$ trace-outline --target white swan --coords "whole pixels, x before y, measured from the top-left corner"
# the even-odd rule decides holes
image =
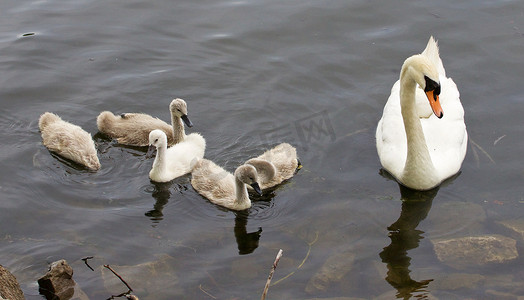
[[[200,159],[195,165],[193,169],[191,183],[194,189],[200,194],[208,199],[213,203],[233,210],[243,210],[251,207],[251,201],[248,194],[246,185],[251,186],[260,196],[262,193],[258,184],[258,178],[256,169],[253,166],[245,164],[238,167],[233,175],[209,160],[205,159]]]
[[[273,187],[290,178],[294,175],[297,169],[301,165],[297,157],[296,148],[287,143],[282,143],[268,150],[261,155],[245,162],[245,164],[253,165],[256,169],[258,174],[260,187],[262,190]]]
[[[97,118],[97,125],[100,132],[111,138],[116,139],[118,143],[133,146],[148,146],[149,138],[149,133],[153,130],[160,129],[166,133],[169,146],[181,142],[185,138],[184,123],[189,127],[193,126],[187,115],[187,103],[182,99],[179,98],[172,100],[169,106],[170,110],[172,126],[159,119],[143,113],[126,113],[116,116],[112,113],[108,111],[101,112]]]
[[[61,156],[83,165],[92,170],[99,170],[100,164],[95,145],[90,134],[78,126],[62,120],[58,115],[48,112],[44,112],[39,119],[39,128],[41,132],[43,143],[49,150],[54,152]]]
[[[167,149],[167,136],[162,130],[156,129],[149,134],[149,147],[147,155],[148,157],[156,148],[157,152],[149,176],[152,181],[159,182],[167,182],[183,175],[191,172],[193,166],[198,159],[202,159],[204,155],[206,144],[205,140],[199,133],[193,133],[187,136],[183,142],[178,143]]]
[[[421,54],[410,57],[403,64],[400,75],[400,80],[396,82],[392,89],[376,131],[376,145],[381,165],[403,185],[416,190],[426,190],[436,187],[444,180],[450,177],[458,172],[465,157],[467,146],[467,133],[464,121],[464,111],[459,98],[459,91],[451,78],[447,78],[440,57],[436,41],[431,36],[426,48]]]

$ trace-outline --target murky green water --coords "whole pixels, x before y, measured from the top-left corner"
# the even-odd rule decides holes
[[[343,297],[391,299],[430,296],[440,299],[513,299],[524,294],[523,258],[503,263],[457,269],[438,260],[431,241],[457,237],[498,234],[516,239],[519,252],[523,241],[498,222],[519,219],[524,211],[522,97],[521,82],[524,77],[524,4],[520,1],[238,1],[46,1],[4,1],[0,3],[0,128],[1,139],[0,263],[16,275],[27,299],[41,299],[36,280],[46,272],[49,263],[64,258],[73,266],[77,286],[91,299],[104,299],[126,291],[125,286],[101,266],[108,264],[119,270],[141,299],[259,299],[277,250],[285,250],[274,276],[268,299],[297,299]],[[380,175],[380,166],[374,143],[374,130],[403,60],[424,49],[430,34],[438,39],[444,65],[461,92],[470,142],[461,174],[436,191],[421,194],[405,192],[403,204],[398,184]],[[124,147],[98,136],[95,119],[100,111],[145,112],[169,121],[168,104],[175,97],[185,98],[194,127],[187,132],[201,132],[207,141],[206,157],[231,171],[247,159],[284,140],[295,145],[304,166],[293,179],[255,201],[249,212],[237,213],[218,208],[197,194],[191,187],[189,175],[159,186],[150,182],[147,176],[152,163],[143,149]],[[102,169],[95,173],[82,170],[49,153],[41,143],[37,119],[44,111],[51,111],[91,132],[97,143]],[[94,273],[81,260],[89,256]],[[455,286],[446,281],[454,277]]]

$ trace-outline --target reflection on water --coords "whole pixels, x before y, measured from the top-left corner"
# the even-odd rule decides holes
[[[409,299],[416,294],[417,298],[425,298],[427,292],[426,288],[433,279],[428,279],[417,281],[411,278],[409,269],[411,258],[407,255],[408,250],[417,248],[424,232],[416,229],[420,222],[426,218],[431,208],[432,202],[439,189],[438,187],[429,191],[415,191],[399,185],[401,193],[402,205],[401,214],[397,221],[392,224],[388,227],[391,242],[380,254],[382,261],[387,264],[388,271],[385,280],[396,289],[398,298]]]
[[[241,211],[235,213],[235,223],[234,230],[235,238],[237,243],[238,249],[240,255],[251,254],[258,246],[260,237],[262,230],[260,226],[257,231],[249,233],[247,231],[248,214],[247,211]]]
[[[163,211],[162,213],[164,207],[168,202],[172,194],[171,189],[173,185],[173,182],[159,183],[155,182],[151,182],[154,189],[152,192],[152,196],[155,200],[155,204],[153,205],[153,209],[146,212],[145,216],[149,217],[154,224],[156,224],[163,220]],[[179,192],[187,191],[187,187],[181,184],[174,184],[177,186],[173,188]]]
[[[253,253],[258,246],[262,229],[260,226],[257,231],[247,233],[247,225],[251,209],[243,211],[234,211],[235,215],[234,233],[238,248],[239,254],[242,255]],[[167,204],[172,194],[172,189],[179,192],[187,191],[187,187],[183,185],[175,183],[176,187],[173,187],[173,182],[162,183],[152,182],[151,189],[153,187],[152,196],[155,200],[155,202],[152,209],[146,212],[144,215],[150,218],[154,225],[158,224],[164,219],[163,209]],[[265,203],[264,199],[270,201],[275,194],[271,193],[269,195],[265,194],[263,199],[257,199],[257,204],[261,202]],[[228,211],[230,210],[217,206],[217,209]],[[253,194],[249,196],[253,199]]]
[[[170,181],[166,183],[153,183],[154,189],[152,193],[152,197],[156,200],[152,210],[145,213],[145,216],[149,217],[153,223],[159,223],[163,218],[163,213],[162,211],[164,207],[168,202],[171,195],[170,188],[172,184]]]

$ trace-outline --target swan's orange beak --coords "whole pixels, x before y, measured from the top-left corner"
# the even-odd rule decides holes
[[[432,91],[427,91],[425,92],[428,99],[431,107],[434,113],[438,118],[442,118],[443,116],[443,112],[439,99],[439,95],[435,93],[435,90],[430,90]]]

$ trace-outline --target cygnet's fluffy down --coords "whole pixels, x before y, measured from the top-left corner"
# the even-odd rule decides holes
[[[54,152],[63,157],[85,166],[92,170],[98,170],[101,166],[97,155],[97,151],[93,140],[90,134],[78,126],[65,121],[55,114],[47,112],[42,114],[39,120],[39,128],[41,132],[43,143],[50,151]]]
[[[197,160],[203,158],[205,151],[206,143],[204,138],[199,133],[193,133],[189,135],[181,142],[176,144],[167,149],[167,138],[163,130],[152,130],[149,136],[149,144],[148,155],[149,157],[156,148],[157,153],[151,170],[149,176],[152,181],[159,182],[167,182],[191,172],[192,168]]]
[[[124,145],[139,146],[147,146],[149,133],[153,129],[160,129],[166,133],[169,143],[173,145],[173,131],[172,126],[159,119],[143,113],[126,113],[118,116],[108,111],[102,111],[97,118],[97,125],[100,132],[111,138],[116,139],[117,142]]]
[[[159,119],[143,113],[127,113],[117,116],[108,111],[101,112],[97,119],[97,124],[99,131],[111,138],[116,139],[118,143],[133,146],[148,146],[149,140],[149,133],[153,130],[160,129],[167,135],[168,147],[181,142],[185,139],[184,124],[189,127],[194,126],[188,117],[187,104],[183,99],[177,98],[172,100],[169,106],[172,124],[170,125]]]
[[[265,189],[273,187],[292,177],[293,177],[300,165],[297,155],[296,148],[287,143],[282,143],[269,150],[268,150],[258,157],[246,161],[246,163],[254,166],[257,170],[259,177],[259,181],[261,189]]]
[[[193,168],[191,183],[194,189],[203,196],[213,203],[233,210],[244,210],[251,207],[251,201],[248,194],[246,186],[251,186],[257,193],[262,194],[258,184],[258,178],[256,170],[252,165],[242,165],[238,167],[233,175],[211,161],[206,159],[200,159]]]

